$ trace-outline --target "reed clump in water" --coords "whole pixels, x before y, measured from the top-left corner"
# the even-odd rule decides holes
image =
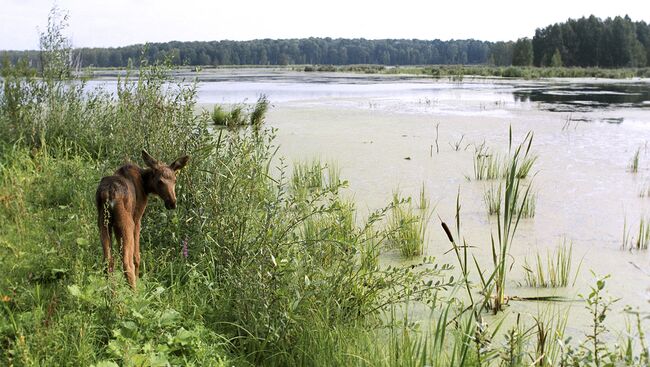
[[[623,250],[646,250],[650,244],[650,221],[645,216],[640,218],[638,228],[633,236],[629,229],[628,231],[627,224],[627,220],[624,221],[623,236],[622,244],[621,246]]]
[[[538,251],[535,257],[534,264],[530,264],[526,258],[523,266],[525,273],[525,285],[530,287],[545,288],[568,287],[571,275],[573,245],[565,240],[561,245],[551,252],[547,249],[546,257],[546,261],[543,260],[541,255]],[[579,265],[572,280],[574,285],[580,269]]]
[[[628,167],[631,173],[637,173],[639,168],[640,152],[641,148],[637,148],[636,152],[635,153],[631,159],[629,164]]]
[[[263,125],[266,115],[270,106],[270,103],[266,95],[261,95],[253,107],[242,104],[235,104],[228,110],[222,105],[215,105],[210,115],[211,120],[215,125],[225,127],[232,129],[248,126],[258,129]]]
[[[388,220],[388,225],[387,230],[390,246],[397,249],[404,258],[411,258],[423,254],[425,243],[427,239],[427,227],[433,212],[429,206],[429,202],[425,192],[424,185],[420,192],[420,201],[416,207],[412,202],[411,197],[405,198],[400,197],[399,191],[394,192],[392,206]]]
[[[498,186],[492,185],[488,186],[485,190],[483,199],[489,216],[492,216],[502,213],[501,210],[503,203],[503,192],[502,185],[500,182]],[[535,216],[536,202],[537,194],[534,192],[530,192],[525,198],[521,198],[522,202],[517,204],[517,209],[521,214],[521,218],[531,218]]]
[[[475,150],[473,158],[473,171],[475,180],[485,180],[506,179],[509,174],[510,165],[512,158],[511,154],[512,150],[512,131],[510,128],[509,133],[509,143],[508,154],[503,157],[497,153],[488,148],[485,143],[475,146]],[[522,151],[515,174],[517,179],[524,179],[529,176],[538,157],[530,152],[532,144],[532,139],[525,144],[527,144]]]
[[[473,165],[474,177],[475,180],[491,180],[498,179],[503,177],[503,169],[504,163],[498,154],[491,151],[483,144],[475,148],[474,161]]]

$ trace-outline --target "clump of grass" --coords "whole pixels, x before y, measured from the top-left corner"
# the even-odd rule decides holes
[[[293,167],[293,173],[291,181],[292,183],[292,188],[296,191],[303,189],[313,190],[316,189],[321,189],[324,187],[325,181],[323,173],[324,169],[325,169],[319,160],[315,159],[311,161],[294,162]]]
[[[240,104],[237,104],[228,111],[221,105],[215,105],[211,114],[212,121],[215,125],[222,126],[230,128],[235,128],[247,125],[247,119],[246,115],[244,111],[244,106]]]
[[[266,95],[262,94],[258,99],[255,105],[253,110],[250,115],[250,123],[253,127],[258,128],[263,124],[265,117],[269,107],[270,103]]]
[[[422,254],[426,237],[426,231],[432,212],[428,207],[428,200],[422,200],[425,192],[420,193],[421,198],[418,209],[414,209],[411,197],[405,199],[401,198],[398,192],[394,192],[392,207],[388,220],[387,237],[391,247],[397,248],[402,256],[406,258],[411,258]]]
[[[518,179],[523,179],[527,178],[533,166],[537,159],[537,156],[533,155],[529,155],[528,152],[523,158],[519,167],[516,174]]]
[[[650,183],[646,183],[641,189],[639,192],[639,197],[650,197]]]
[[[628,165],[629,170],[633,173],[637,173],[639,168],[639,164],[640,154],[641,148],[639,147],[631,159],[629,164]]]
[[[500,183],[498,186],[491,185],[485,190],[484,195],[484,202],[486,206],[489,215],[495,215],[501,212],[502,194],[502,187]]]
[[[531,218],[535,216],[536,206],[536,201],[537,195],[535,192],[531,192],[528,186],[529,194],[522,198],[522,202],[517,204],[519,204],[518,212],[521,216],[521,218]]]
[[[566,239],[561,245],[552,252],[547,250],[546,259],[545,263],[538,251],[535,257],[535,262],[533,265],[529,264],[528,259],[525,259],[523,267],[525,271],[525,285],[530,287],[543,288],[549,288],[564,287],[568,286],[571,275],[572,257],[572,243],[567,244]],[[579,265],[571,284],[575,284],[580,267]]]
[[[229,115],[229,113],[225,111],[225,109],[220,105],[215,105],[211,114],[211,118],[213,122],[215,125],[226,126],[228,121]]]
[[[633,237],[627,228],[627,220],[624,221],[622,248],[624,250],[647,250],[650,243],[650,221],[645,217],[641,217],[639,223],[636,238]]]
[[[237,104],[231,107],[228,112],[223,105],[215,105],[211,114],[210,115],[212,121],[215,125],[227,127],[233,129],[251,125],[253,128],[258,129],[263,125],[270,103],[266,95],[261,95],[258,99],[256,103],[252,108],[242,104]]]
[[[325,171],[326,176],[325,178],[327,187],[333,187],[347,184],[347,181],[341,181],[341,169],[339,165],[335,161],[331,161],[327,163]]]
[[[504,179],[508,178],[511,161],[512,143],[512,131],[510,128],[509,137],[509,151],[507,156],[503,157],[487,148],[484,143],[475,147],[475,153],[473,158],[474,162],[473,167],[475,180],[490,180],[503,178]],[[530,153],[530,149],[532,145],[532,140],[527,137],[519,148],[521,154],[518,158],[518,163],[515,174],[517,179],[524,179],[528,177],[534,165],[538,158],[536,155]]]
[[[503,203],[503,191],[502,184],[497,185],[499,186],[491,185],[485,190],[483,199],[489,216],[500,214]],[[530,192],[527,196],[520,198],[521,202],[516,203],[517,213],[521,213],[521,218],[531,218],[535,216],[536,204],[536,195],[534,192]]]
[[[491,180],[503,177],[503,169],[504,163],[499,155],[490,151],[485,145],[481,145],[475,149],[473,169],[474,167],[474,180]]]
[[[424,183],[423,183],[420,190],[419,197],[418,209],[423,210],[427,210],[430,206],[430,201],[428,197],[427,198],[426,189]]]
[[[244,126],[246,123],[247,118],[246,118],[243,105],[238,104],[233,107],[230,111],[227,124],[228,127],[233,127]]]

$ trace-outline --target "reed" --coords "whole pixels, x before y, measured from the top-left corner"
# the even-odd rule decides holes
[[[462,147],[462,143],[464,139],[465,135],[463,135],[465,134],[461,135],[460,139],[454,142],[450,142],[449,144],[455,152],[456,151],[460,151]]]
[[[264,122],[266,114],[270,105],[270,101],[268,99],[266,95],[262,94],[258,99],[250,115],[250,124],[255,128],[259,128]]]
[[[315,159],[311,161],[294,162],[293,167],[293,174],[291,179],[292,187],[295,191],[302,189],[314,190],[315,189],[323,189],[325,181],[323,173],[324,169],[319,160]]]
[[[484,195],[483,197],[486,208],[489,215],[495,215],[501,212],[502,196],[502,184],[497,185],[499,186],[491,185],[484,191]]]
[[[646,183],[640,190],[639,193],[639,197],[650,197],[650,183]]]
[[[650,244],[650,222],[644,216],[640,220],[637,238],[635,244],[637,249],[642,249],[644,250],[648,248],[648,244]]]
[[[624,221],[623,236],[621,248],[624,250],[646,250],[650,244],[650,221],[645,217],[641,217],[639,221],[637,233],[635,238],[628,229],[626,218]]]
[[[503,188],[501,182],[497,185],[499,186],[491,185],[485,189],[483,199],[489,216],[500,214],[503,203]],[[536,204],[536,198],[537,194],[534,192],[530,192],[528,196],[520,198],[521,202],[518,202],[516,206],[518,213],[520,212],[522,218],[531,218],[535,216]]]
[[[565,240],[561,245],[551,252],[547,249],[546,257],[546,261],[543,260],[541,254],[537,251],[534,264],[530,264],[526,258],[523,267],[525,273],[525,285],[530,287],[541,288],[551,288],[564,287],[568,286],[571,277],[572,255],[573,245]],[[581,265],[581,262],[574,275],[572,285],[575,284]]]
[[[331,188],[343,185],[347,185],[347,181],[341,181],[341,169],[337,162],[331,161],[326,164],[325,171],[325,181],[327,187]]]
[[[504,177],[504,163],[499,154],[491,152],[483,144],[475,148],[475,153],[473,158],[474,178],[476,180],[492,180]]]
[[[522,198],[522,202],[517,206],[519,207],[518,212],[521,216],[521,218],[534,218],[536,209],[537,192],[530,192],[530,184],[526,190],[529,190],[529,194]]]
[[[405,198],[401,198],[399,192],[395,191],[393,195],[392,209],[388,218],[387,237],[391,247],[398,249],[401,255],[406,258],[422,255],[427,233],[427,229],[432,213],[428,206],[428,199],[421,200],[418,208],[414,208],[411,197]],[[421,197],[425,195],[421,191]]]
[[[524,179],[528,177],[531,171],[534,164],[537,160],[538,156],[526,154],[523,158],[521,163],[518,169],[516,174],[518,179]]]
[[[495,291],[494,300],[492,307],[494,314],[502,310],[506,300],[505,291],[508,268],[509,252],[514,240],[517,228],[519,223],[522,218],[523,207],[527,200],[531,187],[530,183],[525,190],[517,173],[523,159],[527,156],[533,141],[533,133],[529,132],[521,143],[515,150],[512,156],[506,179],[504,194],[503,211],[503,215],[497,213],[497,237],[492,236],[491,244],[493,264],[494,266],[494,287]]]
[[[635,152],[628,165],[629,170],[633,173],[637,173],[639,168],[639,164],[641,148],[639,146]]]

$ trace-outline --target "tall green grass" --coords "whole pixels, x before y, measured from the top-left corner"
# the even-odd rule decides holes
[[[398,192],[393,192],[393,201],[387,225],[388,237],[391,247],[398,249],[401,255],[406,258],[411,258],[423,254],[425,244],[427,241],[427,229],[433,210],[429,207],[429,203],[423,185],[420,195],[420,201],[416,208],[412,201],[411,197],[406,198],[402,198]]]
[[[504,191],[503,214],[497,213],[497,235],[496,240],[493,235],[491,242],[492,246],[492,256],[494,268],[494,285],[495,293],[493,301],[492,308],[495,313],[503,309],[506,299],[505,291],[508,268],[509,251],[513,243],[519,222],[523,216],[523,208],[527,200],[531,188],[530,183],[524,191],[518,170],[528,155],[533,139],[533,133],[528,133],[520,145],[516,148],[512,157],[505,184]]]

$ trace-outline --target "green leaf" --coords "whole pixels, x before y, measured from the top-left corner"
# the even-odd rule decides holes
[[[172,309],[166,309],[168,310],[163,311],[159,319],[159,325],[164,326],[169,326],[174,324],[180,319],[180,315],[176,310]]]
[[[95,365],[93,366],[98,367],[119,367],[119,365],[112,361],[103,360],[105,361],[101,361]]]
[[[72,296],[77,297],[77,298],[81,296],[81,291],[77,284],[76,286],[76,284],[68,286],[68,290]]]
[[[76,242],[77,245],[81,246],[85,246],[89,244],[89,243],[88,239],[84,238],[77,238],[75,242]]]

